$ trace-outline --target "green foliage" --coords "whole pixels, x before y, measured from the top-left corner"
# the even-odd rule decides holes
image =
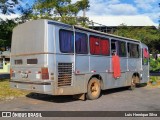
[[[10,47],[11,45],[12,32],[13,28],[18,24],[13,20],[7,20],[5,21],[1,20],[0,23],[0,47]]]
[[[152,56],[150,59],[150,71],[156,72],[157,70],[157,72],[160,71],[160,58],[156,58],[158,59],[156,61]]]
[[[117,32],[116,30],[114,34],[121,36],[130,38],[139,40],[147,45],[148,45],[150,52],[154,52],[156,50],[160,51],[160,47],[159,49],[160,43],[160,30],[157,29],[153,27],[132,27],[126,26],[122,24],[122,25],[118,27]]]
[[[18,24],[24,23],[25,22],[29,20],[36,19],[40,19],[38,18],[45,19],[50,19],[63,22],[68,24],[75,25],[78,21],[81,25],[85,26],[86,25],[85,21],[87,20],[86,18],[80,19],[77,20],[77,16],[78,12],[85,9],[86,11],[89,7],[89,0],[80,0],[73,4],[71,4],[71,0],[37,0],[33,6],[26,5],[25,7],[22,7],[20,3],[20,2],[24,0],[0,0],[0,12],[4,14],[10,14],[15,12],[15,10],[17,10],[23,15],[19,18],[17,18],[12,20],[8,20],[4,21],[0,19],[0,47],[9,47],[11,46],[11,42],[12,32],[13,28]]]
[[[75,2],[77,3],[72,4],[71,1],[72,0],[38,0],[36,4],[34,6],[34,10],[37,12],[35,12],[33,17],[34,19],[43,18],[47,18],[60,21],[65,23],[73,25],[73,24],[77,24],[77,14],[82,10],[87,10],[89,7],[89,0],[82,0]]]
[[[153,84],[151,85],[156,85],[158,78],[157,76],[150,76],[150,82]]]

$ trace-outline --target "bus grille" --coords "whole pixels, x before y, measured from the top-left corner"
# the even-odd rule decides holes
[[[63,86],[71,86],[72,80],[73,66],[73,64],[71,63],[58,63],[58,87]]]

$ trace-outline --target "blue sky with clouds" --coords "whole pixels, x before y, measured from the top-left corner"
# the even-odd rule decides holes
[[[86,14],[88,16],[86,17],[95,16],[112,16],[110,15],[117,16],[121,16],[134,15],[138,15],[149,16],[149,17],[154,23],[158,24],[158,20],[160,19],[160,8],[158,3],[160,3],[160,0],[89,0],[90,2],[90,7]],[[26,4],[27,3],[31,5],[35,0],[23,0],[22,4]],[[79,0],[72,0],[72,3],[74,3]],[[82,12],[80,12],[79,15],[82,15]]]
[[[149,16],[151,18],[154,23],[158,23],[158,21],[160,14],[160,8],[158,4],[160,1],[160,0],[90,0],[90,8],[88,12],[87,10],[87,16],[99,16],[116,15],[114,16],[123,15],[142,15]],[[75,2],[79,0],[77,0],[72,0],[72,2]]]

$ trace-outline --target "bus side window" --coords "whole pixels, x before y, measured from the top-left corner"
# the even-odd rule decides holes
[[[100,43],[101,51],[101,55],[110,55],[109,41],[108,39],[104,38],[100,38]]]
[[[119,56],[122,57],[126,57],[127,56],[126,51],[126,42],[120,41],[119,42],[119,48],[118,46],[119,50],[118,49],[119,53]]]
[[[112,40],[111,45],[111,49],[112,55],[116,53],[118,56],[122,57],[126,57],[126,42],[122,41],[114,40]]]
[[[131,57],[130,46],[129,42],[127,45],[127,47],[128,57]]]
[[[88,54],[88,39],[87,34],[78,32],[76,32],[75,39],[76,53],[79,54]]]
[[[110,55],[109,40],[106,38],[104,38],[96,36],[90,36],[90,53],[93,55],[103,55],[107,56]]]
[[[0,69],[3,69],[3,58],[0,58]]]
[[[59,39],[60,47],[60,51],[64,53],[73,53],[74,51],[74,38],[73,31],[65,30],[61,29],[59,32]]]
[[[111,43],[111,49],[112,55],[115,55],[117,51],[116,50],[116,41],[112,40]]]
[[[142,57],[143,55],[142,64],[144,65],[148,65],[149,57],[149,53],[147,49],[148,48],[142,48]]]
[[[90,36],[90,53],[93,55],[100,55],[100,42],[98,37],[96,36]]]
[[[128,43],[127,47],[128,49],[128,57],[135,58],[139,58],[140,56],[139,45],[138,44]]]

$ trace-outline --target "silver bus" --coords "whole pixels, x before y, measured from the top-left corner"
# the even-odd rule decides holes
[[[78,26],[74,26],[50,20],[34,20],[29,22],[24,23],[15,27],[13,31],[11,53],[11,68],[10,72],[11,78],[10,83],[12,88],[27,90],[39,93],[54,95],[76,95],[80,97],[78,98],[84,99],[86,98],[91,100],[96,99],[100,96],[101,90],[121,87],[126,86],[131,86],[132,89],[139,83],[146,83],[149,79],[149,68],[148,57],[149,59],[148,47],[144,44],[137,40],[132,39],[109,34],[85,28]]]

